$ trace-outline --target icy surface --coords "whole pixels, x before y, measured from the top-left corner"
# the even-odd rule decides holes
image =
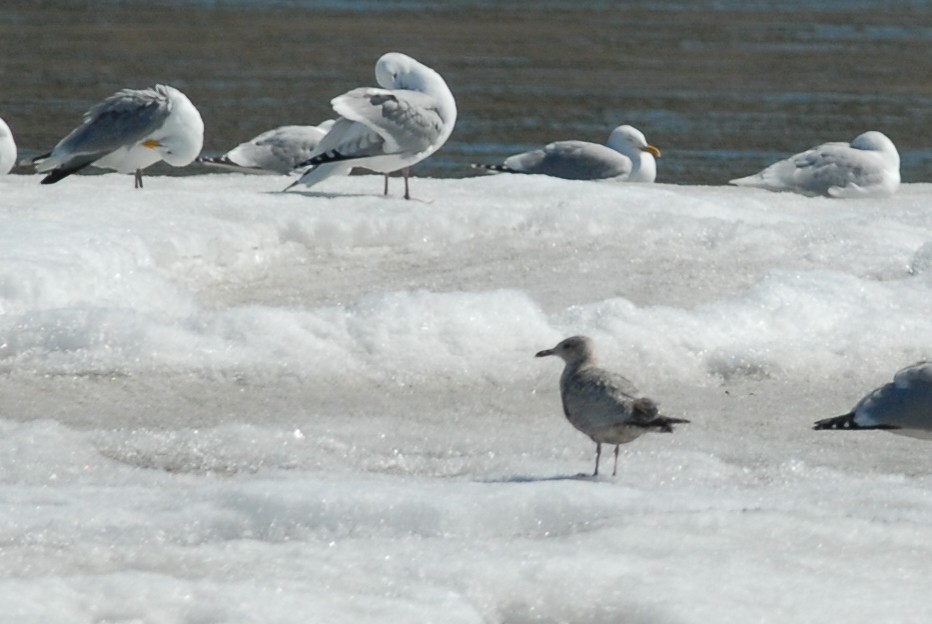
[[[458,180],[412,179],[413,201],[381,196],[380,176],[328,180],[319,193],[278,193],[287,180],[231,174],[150,179],[136,192],[129,177],[108,173],[40,187],[37,176],[9,176],[0,180],[0,585],[5,621],[30,623],[399,622],[481,623],[929,622],[932,614],[927,582],[932,554],[932,456],[930,443],[889,434],[810,431],[812,420],[843,413],[902,366],[932,355],[932,184],[906,184],[889,200],[832,200],[735,188],[571,182],[530,176],[494,176]],[[577,332],[593,337],[603,365],[629,377],[669,415],[693,420],[670,435],[647,435],[624,447],[618,478],[576,478],[591,468],[593,444],[564,421],[557,391],[560,362],[533,359],[533,353]]]

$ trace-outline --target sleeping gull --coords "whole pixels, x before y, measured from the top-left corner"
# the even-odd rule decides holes
[[[82,123],[56,145],[52,151],[33,160],[38,172],[48,173],[41,184],[51,184],[90,165],[115,170],[120,173],[134,173],[136,188],[142,188],[142,170],[161,160],[178,167],[190,164],[202,149],[204,126],[200,114],[187,97],[175,88],[157,84],[154,88],[138,90],[123,89],[94,106],[86,112]]]
[[[592,341],[586,336],[573,336],[562,341],[553,348],[537,352],[536,357],[555,355],[563,359],[566,364],[560,379],[560,389],[564,413],[571,424],[592,439],[597,444],[594,476],[598,476],[602,443],[615,444],[613,476],[617,474],[619,445],[633,440],[649,430],[672,432],[672,424],[691,422],[684,419],[671,418],[659,415],[657,405],[650,399],[645,397],[637,398],[638,391],[630,381],[623,377],[596,366]]]
[[[375,65],[376,80],[382,88],[356,88],[331,100],[332,107],[340,116],[309,158],[297,166],[310,168],[290,188],[297,184],[311,186],[333,175],[347,175],[353,167],[362,167],[385,174],[385,195],[388,191],[387,174],[401,169],[405,182],[405,199],[410,199],[408,183],[409,167],[428,157],[444,144],[453,130],[457,114],[455,100],[442,77],[432,69],[401,53],[391,52],[383,55]]]
[[[844,430],[883,429],[906,436],[921,438],[932,439],[932,361],[923,361],[902,369],[896,373],[892,383],[888,383],[870,392],[857,403],[851,412],[844,415],[817,421],[814,425],[814,429],[840,429]]]
[[[732,180],[728,183],[739,186],[756,187],[774,191],[789,191],[811,196],[845,197],[886,196],[894,194],[900,183],[900,159],[896,147],[888,137],[878,131],[869,131],[858,136],[849,144],[841,142],[826,143],[778,162],[751,176]]]
[[[296,166],[310,157],[315,147],[334,124],[334,120],[328,120],[316,126],[304,126],[296,125],[282,126],[265,132],[239,145],[219,157],[201,157],[196,160],[203,164],[244,173],[269,174],[288,174],[295,170]]]
[[[0,117],[0,175],[6,175],[11,171],[16,162],[17,151],[11,130],[4,120]]]
[[[543,148],[510,156],[501,164],[474,164],[473,167],[501,172],[528,174],[541,174],[571,180],[596,180],[607,179],[632,182],[653,182],[656,177],[656,158],[660,158],[660,151],[648,143],[643,133],[629,125],[622,125],[612,130],[606,145],[576,140],[561,141],[550,143]]]

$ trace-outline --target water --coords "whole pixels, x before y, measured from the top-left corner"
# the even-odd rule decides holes
[[[28,151],[50,146],[89,104],[128,82],[174,81],[202,105],[210,148],[219,150],[306,109],[312,122],[327,116],[326,99],[370,77],[372,60],[385,48],[407,49],[445,71],[461,100],[462,122],[448,147],[419,167],[411,201],[382,196],[379,175],[329,179],[312,193],[280,193],[282,178],[226,174],[154,176],[137,192],[128,175],[78,175],[46,187],[33,174],[0,177],[0,605],[11,624],[417,623],[510,624],[666,624],[823,622],[924,624],[932,619],[928,582],[932,546],[932,459],[927,442],[881,432],[815,432],[811,421],[843,413],[902,366],[931,355],[932,183],[907,183],[890,199],[832,200],[721,186],[688,185],[686,173],[714,183],[782,150],[861,130],[867,114],[915,121],[907,133],[884,129],[923,163],[928,122],[921,104],[925,3],[900,4],[900,12],[869,13],[866,3],[722,3],[701,11],[693,3],[593,4],[584,12],[550,1],[527,13],[482,2],[443,4],[420,14],[421,3],[238,3],[40,3],[2,9],[3,113]],[[623,448],[618,478],[589,479],[595,445],[565,422],[557,390],[560,362],[532,355],[575,332],[592,336],[603,364],[628,376],[669,415],[693,421],[670,435],[647,435]],[[666,154],[660,168],[679,184],[622,185],[514,176],[470,177],[464,163],[540,142],[539,134],[602,135],[615,122],[620,100]],[[720,86],[717,69],[764,63],[767,48],[794,59],[803,43],[823,50],[808,61],[829,64],[857,41],[872,41],[902,63],[892,75],[873,64],[860,73],[808,71],[782,90],[760,71]],[[785,122],[799,116],[810,126],[802,138]],[[866,89],[865,75],[884,77],[885,90]],[[815,88],[828,75],[836,90]]]
[[[932,10],[927,2],[902,2],[881,11],[872,2],[832,1],[797,3],[693,2],[547,2],[524,6],[464,0],[445,2],[211,2],[97,3],[75,2],[10,3],[0,10],[1,114],[11,125],[25,156],[45,151],[74,126],[87,107],[120,88],[167,82],[184,90],[201,110],[207,125],[205,151],[215,154],[278,124],[315,123],[331,115],[328,100],[350,88],[373,83],[373,63],[385,50],[402,50],[441,71],[459,101],[458,127],[446,147],[416,170],[423,176],[458,177],[473,175],[470,162],[499,160],[511,153],[569,137],[603,142],[611,128],[623,122],[638,126],[663,152],[659,180],[678,184],[715,184],[756,171],[774,160],[827,140],[849,140],[868,128],[886,132],[901,150],[903,181],[928,180],[932,157],[930,135]],[[197,172],[197,167],[182,171],[166,168],[156,170],[172,174]]]

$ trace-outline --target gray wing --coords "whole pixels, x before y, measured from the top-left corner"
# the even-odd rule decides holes
[[[620,177],[631,174],[632,164],[629,158],[606,146],[588,142],[575,140],[554,142],[541,149],[512,156],[503,161],[505,168],[516,173],[539,174],[574,180],[593,180]]]
[[[104,155],[141,140],[160,127],[171,112],[170,102],[167,97],[152,89],[138,90],[124,89],[91,108],[85,113],[83,123],[58,143],[53,151],[76,155]]]
[[[902,369],[894,376],[894,381],[878,388],[863,398],[854,409],[855,419],[861,426],[887,425],[902,430],[901,433],[923,437],[932,437],[932,362],[924,361]]]
[[[587,433],[627,422],[632,418],[632,407],[636,399],[637,389],[630,381],[623,377],[598,368],[591,368],[580,371],[566,379],[562,389],[562,395],[565,413],[574,425]]]
[[[732,181],[735,185],[756,186],[773,190],[788,190],[810,195],[828,195],[831,190],[856,185],[860,187],[871,186],[882,182],[883,176],[877,155],[868,151],[852,148],[848,143],[835,142],[824,144],[773,164],[755,175]]]
[[[252,170],[262,172],[288,174],[300,163],[308,159],[326,132],[315,126],[284,126],[265,132],[250,140],[239,145],[222,156],[215,158],[205,158],[200,160],[205,164],[240,170]]]
[[[415,154],[428,149],[442,137],[444,125],[434,98],[416,91],[359,88],[333,99],[333,108],[341,117],[315,150],[315,155],[336,152],[344,158],[351,158],[392,154]]]

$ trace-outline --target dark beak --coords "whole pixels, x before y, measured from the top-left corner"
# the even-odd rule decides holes
[[[536,353],[535,357],[542,357],[554,355],[554,353],[552,349],[546,349],[548,350],[543,350]]]

